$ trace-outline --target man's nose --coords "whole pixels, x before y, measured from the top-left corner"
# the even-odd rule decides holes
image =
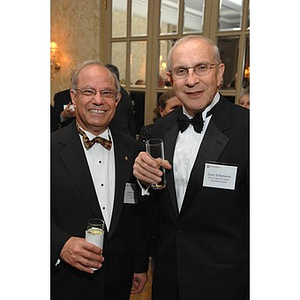
[[[96,105],[100,105],[104,103],[104,98],[101,94],[100,91],[97,91],[96,95],[93,97],[93,103],[98,104]]]
[[[193,69],[189,69],[188,72],[187,76],[186,77],[186,85],[191,86],[193,86],[197,84],[198,82],[199,84],[200,78],[199,80],[199,75],[197,75]]]

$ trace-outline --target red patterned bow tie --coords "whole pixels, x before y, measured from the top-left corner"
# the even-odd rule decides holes
[[[91,140],[89,140],[89,139],[85,132],[79,128],[79,127],[76,123],[77,131],[78,131],[81,136],[82,134],[84,144],[87,150],[91,148],[95,143],[99,143],[105,148],[108,150],[110,150],[112,145],[112,143],[110,135],[109,136],[109,140],[105,139],[101,137],[96,137]]]

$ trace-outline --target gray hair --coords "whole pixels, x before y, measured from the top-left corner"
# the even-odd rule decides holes
[[[240,98],[245,95],[249,95],[250,97],[250,88],[248,87],[246,87],[242,89],[240,93]]]
[[[87,60],[78,65],[73,74],[71,81],[71,89],[75,91],[77,87],[77,84],[78,76],[81,70],[85,67],[91,65],[97,65],[102,66],[108,70],[113,76],[115,81],[116,87],[116,91],[118,94],[121,90],[121,87],[118,79],[116,75],[101,62],[102,61],[96,60]]]
[[[190,35],[186,36],[177,41],[176,42],[172,48],[170,50],[167,57],[167,62],[168,70],[171,70],[172,68],[172,57],[174,49],[179,45],[189,40],[194,40],[192,39],[205,41],[208,43],[212,46],[215,56],[215,60],[216,64],[220,64],[222,62],[220,57],[220,53],[218,48],[211,39],[202,36],[196,35]]]

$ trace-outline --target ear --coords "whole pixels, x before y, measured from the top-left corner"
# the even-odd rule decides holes
[[[70,90],[70,94],[72,102],[74,109],[76,108],[76,104],[77,96],[76,92],[72,89]]]
[[[118,105],[121,99],[122,95],[120,92],[119,92],[116,97],[116,107]]]
[[[218,67],[217,78],[217,84],[219,88],[222,84],[223,80],[223,75],[225,70],[225,66],[222,62]]]
[[[169,82],[170,82],[171,85],[173,85],[173,83],[172,76],[170,72],[167,72],[166,74]]]
[[[161,117],[165,116],[164,115],[164,111],[160,106],[158,110],[158,111]]]

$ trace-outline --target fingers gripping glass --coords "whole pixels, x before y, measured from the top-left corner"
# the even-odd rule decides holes
[[[193,69],[195,74],[199,76],[201,76],[209,74],[211,70],[217,64],[209,63],[202,63],[195,65],[196,66],[185,68],[187,67],[176,67],[170,70],[171,74],[172,74],[173,78],[178,79],[182,79],[186,77],[189,71],[189,69]]]
[[[153,158],[160,158],[164,160],[164,147],[163,140],[157,138],[153,138],[148,140],[145,142],[146,150]],[[151,187],[156,190],[158,190],[162,189],[166,187],[166,176],[165,169],[161,167],[162,168],[160,168],[163,174],[160,182],[156,184],[151,184]]]
[[[86,97],[91,97],[96,96],[97,92],[99,92],[102,98],[111,99],[112,99],[116,98],[117,94],[115,91],[109,89],[105,89],[97,91],[96,89],[92,88],[81,88],[83,89],[77,88],[75,91]]]
[[[103,220],[101,219],[94,218],[92,219],[87,220],[87,229],[85,232],[85,240],[97,246],[103,250],[104,234],[105,228],[105,224]],[[93,270],[98,270],[95,268],[90,268]]]

